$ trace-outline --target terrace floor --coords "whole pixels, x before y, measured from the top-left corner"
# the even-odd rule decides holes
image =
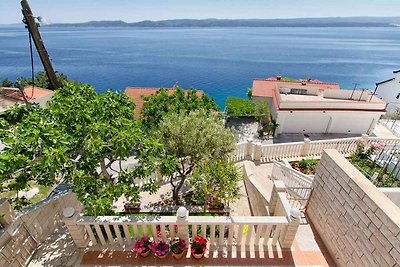
[[[143,258],[128,250],[122,251],[120,250],[86,251],[81,261],[81,266],[335,266],[334,262],[319,237],[314,231],[310,224],[302,224],[299,228],[295,241],[291,249],[282,250],[279,246],[275,247],[269,245],[265,247],[260,247],[260,251],[257,251],[253,248],[246,252],[244,247],[239,248],[233,247],[232,251],[216,251],[210,254],[208,252],[203,259],[197,260],[190,257],[190,253],[180,260],[175,260],[171,255],[165,259],[159,259],[153,256]]]
[[[96,248],[88,249],[84,251],[76,249],[67,231],[62,231],[51,235],[35,254],[29,266],[124,266],[336,266],[325,246],[316,232],[305,216],[303,217],[294,242],[291,249],[282,249],[278,246],[272,246],[270,243],[266,246],[254,247],[232,247],[231,251],[215,251],[210,254],[208,252],[203,259],[198,260],[191,258],[190,253],[180,260],[175,260],[171,255],[165,259],[159,259],[153,256],[143,258],[135,254],[130,247],[115,247],[106,249]],[[254,174],[256,179],[266,188],[272,190],[272,184],[267,177],[271,172],[272,168],[272,164],[262,164],[254,166]],[[241,198],[238,202],[233,215],[247,215],[250,210],[245,198]]]

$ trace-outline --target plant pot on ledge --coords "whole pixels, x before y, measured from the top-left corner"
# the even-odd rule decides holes
[[[125,212],[133,213],[141,211],[140,210],[140,202],[136,202],[132,203],[128,202],[124,204],[124,208]]]
[[[218,212],[222,212],[224,209],[224,204],[219,202],[210,202],[208,205],[208,210],[211,211]]]

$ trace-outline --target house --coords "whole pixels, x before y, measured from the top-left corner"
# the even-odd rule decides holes
[[[396,70],[392,72],[395,74],[395,77],[376,83],[376,94],[381,97],[386,101],[389,103],[388,109],[400,108],[400,70]]]
[[[281,75],[265,79],[254,79],[253,85],[252,97],[254,101],[266,101],[271,108],[271,113],[272,117],[279,125],[276,133],[336,133],[367,134],[371,133],[379,119],[386,111],[387,103],[376,96],[370,90],[341,90],[339,84],[335,83],[327,83],[311,79],[298,81],[282,79]]]
[[[5,111],[11,107],[16,104],[25,104],[24,96],[28,102],[39,103],[43,108],[48,100],[50,100],[54,93],[52,90],[42,88],[34,86],[26,86],[23,90],[23,95],[20,89],[16,88],[6,87],[0,87],[0,115],[2,115]]]
[[[176,91],[177,87],[173,86],[172,88],[164,88],[134,87],[128,87],[125,89],[125,93],[134,100],[136,106],[134,112],[135,117],[138,118],[140,117],[140,113],[143,107],[144,102],[143,97],[148,96],[154,94],[161,89],[165,89],[167,94],[171,95]],[[200,97],[204,94],[204,92],[200,90],[196,90],[196,94]]]

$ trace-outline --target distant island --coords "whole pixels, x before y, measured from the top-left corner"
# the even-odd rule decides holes
[[[61,27],[65,26],[66,27],[400,27],[400,17],[331,17],[329,18],[305,18],[283,19],[178,19],[154,21],[147,20],[143,21],[130,23],[119,20],[115,21],[92,21],[81,23],[57,23],[45,25],[47,27],[52,27],[56,26]]]

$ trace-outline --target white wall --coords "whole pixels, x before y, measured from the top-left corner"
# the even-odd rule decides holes
[[[324,114],[323,111],[294,111],[291,113],[288,111],[278,111],[278,117],[277,121],[279,125],[278,133],[335,133],[368,134],[372,131],[383,112],[347,111],[326,111]]]
[[[395,98],[400,92],[400,72],[399,72],[395,74],[395,79],[391,81],[378,85],[377,94],[378,96],[383,98],[384,100],[388,102],[396,105],[400,108],[400,100]]]
[[[398,206],[400,207],[400,188],[379,188],[380,191],[384,194]]]

